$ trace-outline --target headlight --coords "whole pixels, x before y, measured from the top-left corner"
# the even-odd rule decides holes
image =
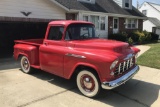
[[[111,71],[114,67],[115,69],[116,64],[117,66],[118,60],[116,60],[111,64],[110,69]]]

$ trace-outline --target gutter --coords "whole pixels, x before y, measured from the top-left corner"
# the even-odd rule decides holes
[[[80,10],[70,9],[69,12],[75,12],[79,13],[77,12],[90,13],[94,13],[95,15],[100,14],[111,16],[116,17],[121,17],[125,18],[123,17],[132,18],[136,18],[145,20],[149,20],[148,19],[147,17],[142,17],[129,15],[118,14],[110,13],[96,12],[90,11],[86,11]]]

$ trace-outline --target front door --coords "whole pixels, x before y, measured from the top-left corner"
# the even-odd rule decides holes
[[[113,34],[114,34],[119,32],[119,18],[113,18]]]
[[[55,74],[59,76],[63,76],[63,64],[65,52],[64,49],[65,51],[66,44],[62,39],[62,37],[64,30],[63,26],[51,26],[48,34],[48,37],[45,41],[44,39],[44,44],[40,46],[40,61],[41,69],[45,71],[49,72],[53,74]]]

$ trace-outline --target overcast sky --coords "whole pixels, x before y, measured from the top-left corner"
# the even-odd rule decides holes
[[[145,1],[155,3],[160,4],[160,0],[138,0],[139,2],[139,4],[141,4]],[[133,5],[136,6],[137,6],[137,0],[131,0],[133,1]]]

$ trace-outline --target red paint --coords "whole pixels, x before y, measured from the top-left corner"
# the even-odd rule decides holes
[[[93,25],[92,23],[81,21],[54,21],[50,23],[49,24],[46,33],[45,38],[43,39],[21,40],[15,41],[14,52],[14,56],[17,60],[20,55],[24,55],[28,57],[31,63],[31,67],[38,68],[56,75],[63,77],[67,79],[70,79],[75,70],[78,66],[86,66],[94,69],[97,73],[99,77],[101,82],[114,80],[115,78],[119,78],[110,75],[111,72],[110,67],[113,62],[117,59],[119,60],[119,63],[124,61],[124,57],[125,59],[128,54],[135,54],[140,51],[139,49],[132,47],[130,47],[127,43],[110,40],[102,39],[77,40],[73,40],[67,41],[64,40],[67,27],[71,24],[78,24],[76,23]],[[51,40],[47,40],[49,30],[51,26],[63,26],[65,31],[63,35],[62,40],[58,41]],[[79,58],[70,56],[66,56],[67,53],[74,55],[84,56],[86,58]]]

